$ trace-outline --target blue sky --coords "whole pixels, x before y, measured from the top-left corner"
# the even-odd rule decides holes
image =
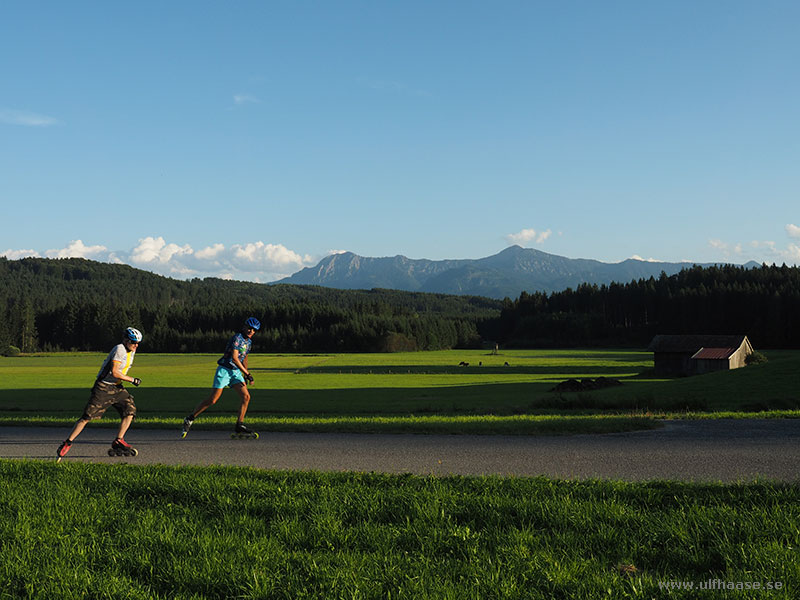
[[[266,282],[312,265],[331,252],[433,259],[484,257],[515,243],[564,256],[616,262],[632,257],[670,261],[800,263],[800,4],[793,1],[550,2],[386,1],[274,2],[8,2],[0,4],[0,254],[7,256],[77,256],[125,263],[175,277],[218,276]]]

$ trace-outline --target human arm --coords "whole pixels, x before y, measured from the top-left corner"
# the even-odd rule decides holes
[[[249,373],[247,354],[242,358],[238,350],[234,349],[232,355],[232,360],[237,366],[243,374],[243,378],[248,384],[252,384],[254,380],[253,376]]]
[[[112,377],[116,378],[119,381],[126,381],[132,383],[137,387],[142,381],[138,378],[131,377],[122,373],[122,362],[114,360],[112,362]]]
[[[232,361],[237,368],[241,370],[246,380],[251,377],[251,376],[247,367],[247,358],[246,354],[243,359],[240,358],[240,354],[239,350],[234,348],[232,352],[231,357]]]

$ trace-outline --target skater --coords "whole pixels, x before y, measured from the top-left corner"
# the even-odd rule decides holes
[[[69,452],[75,439],[90,421],[101,417],[111,405],[120,413],[121,421],[117,435],[109,451],[109,455],[137,455],[138,451],[125,442],[124,437],[136,414],[134,399],[122,385],[123,381],[129,382],[138,387],[142,380],[127,375],[134,359],[135,353],[143,337],[140,331],[129,326],[124,332],[122,342],[113,348],[105,359],[98,374],[82,416],[76,423],[68,438],[57,449],[57,463]]]
[[[254,379],[248,369],[248,354],[252,346],[252,335],[262,327],[260,323],[255,317],[249,317],[244,324],[242,331],[231,337],[227,344],[224,355],[219,359],[210,395],[207,399],[199,403],[195,409],[184,419],[182,437],[185,438],[196,417],[218,401],[225,387],[230,387],[236,390],[241,399],[238,417],[234,432],[233,437],[248,437],[257,438],[258,434],[247,428],[244,424],[244,420],[250,400],[250,395],[247,385],[253,383]]]

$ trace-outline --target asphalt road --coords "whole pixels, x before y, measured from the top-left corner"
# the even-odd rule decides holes
[[[800,419],[744,420],[668,421],[662,430],[617,434],[529,437],[525,436],[264,433],[259,440],[231,440],[228,432],[195,429],[182,441],[177,431],[132,429],[125,438],[141,452],[136,458],[108,458],[107,450],[115,430],[87,427],[64,460],[109,463],[192,465],[240,465],[266,469],[408,473],[441,476],[455,474],[469,475],[544,476],[571,479],[603,478],[634,481],[658,479],[693,481],[747,481],[763,479],[797,482],[800,478]],[[68,432],[67,428],[0,427],[0,458],[54,459],[56,449]]]

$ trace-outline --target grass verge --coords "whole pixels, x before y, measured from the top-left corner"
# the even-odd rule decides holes
[[[653,482],[647,483],[557,481],[541,478],[460,477],[442,478],[369,474],[333,474],[259,471],[250,469],[42,463],[0,460],[0,541],[0,598],[220,599],[225,598],[663,598],[796,598],[800,584],[800,486],[765,482],[733,485]],[[698,590],[707,581],[781,584],[771,591]],[[670,582],[694,583],[695,589],[665,588]]]
[[[611,433],[661,428],[660,421],[644,416],[597,415],[586,416],[532,415],[500,416],[490,415],[471,415],[467,416],[349,417],[248,417],[247,424],[258,431],[291,432],[392,433],[514,435],[561,435]],[[0,416],[0,426],[38,426],[69,427],[74,424],[75,418],[29,415]],[[136,420],[135,426],[141,428],[180,430],[183,418],[170,417],[143,417]],[[233,416],[205,416],[197,419],[194,429],[222,430],[231,428],[235,420]],[[109,417],[92,423],[90,427],[116,428],[119,424],[118,419]]]

